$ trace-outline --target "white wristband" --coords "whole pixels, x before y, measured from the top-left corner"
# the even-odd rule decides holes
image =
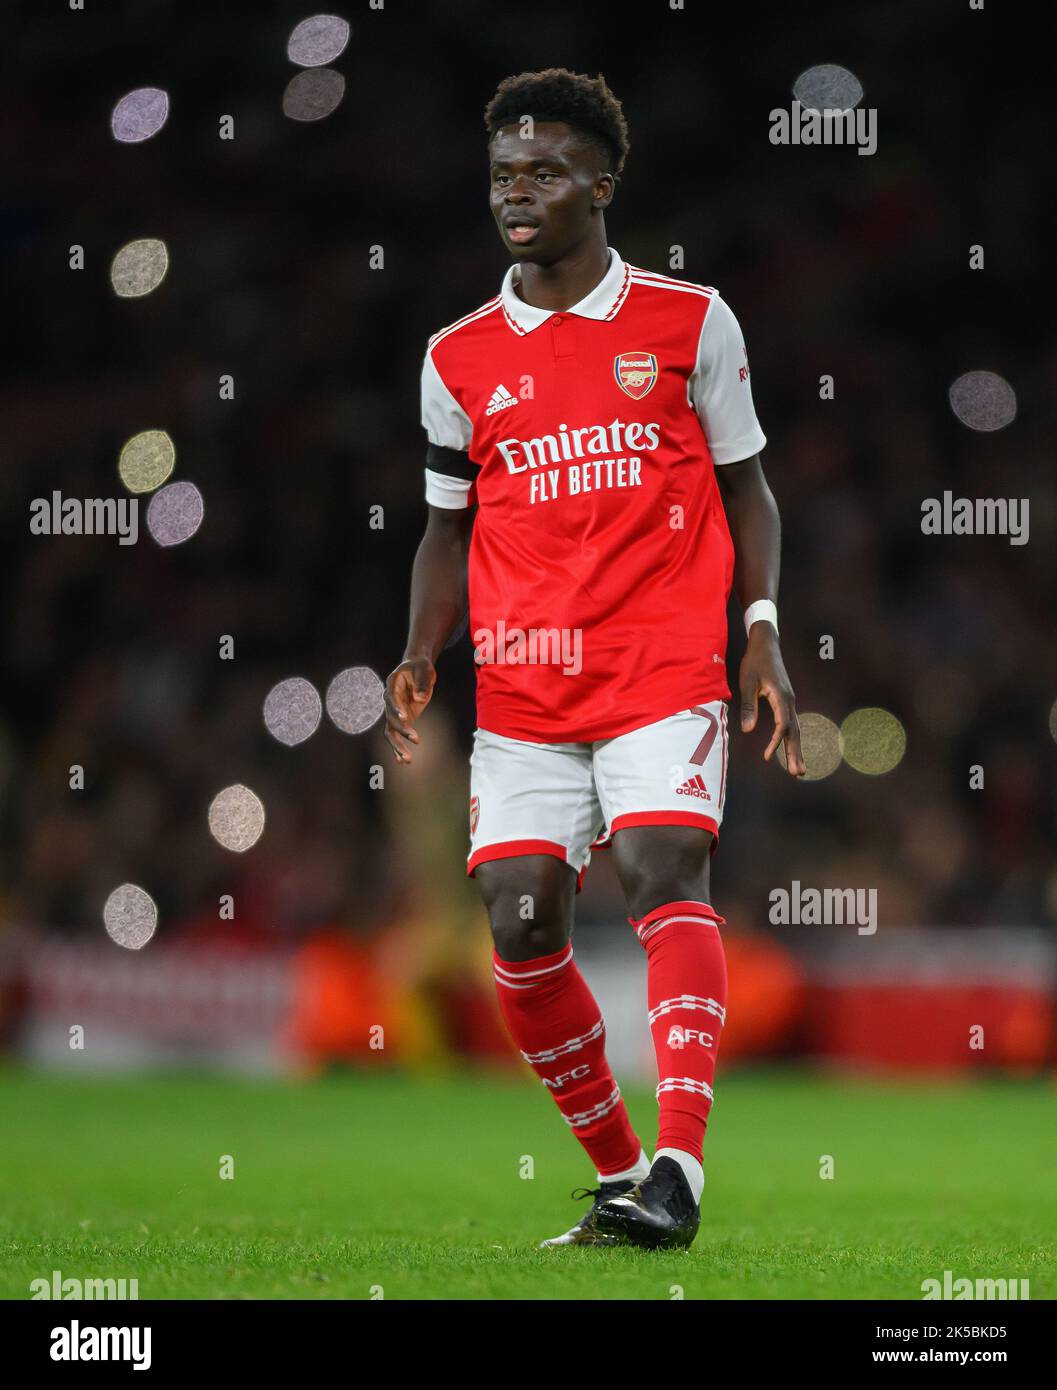
[[[752,602],[745,611],[744,618],[746,633],[748,634],[753,624],[758,621],[767,621],[772,624],[777,635],[778,630],[777,615],[777,609],[775,603],[767,598]]]

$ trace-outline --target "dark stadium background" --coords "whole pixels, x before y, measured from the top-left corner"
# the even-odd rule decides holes
[[[775,7],[438,4],[335,7],[352,22],[343,102],[329,119],[301,125],[282,115],[288,31],[312,9],[303,4],[88,3],[82,14],[59,4],[8,6],[0,201],[6,367],[0,402],[0,505],[5,603],[0,765],[3,828],[0,1029],[10,1047],[32,1052],[50,962],[129,958],[104,937],[100,907],[113,886],[132,880],[155,896],[162,924],[137,963],[173,950],[292,961],[348,983],[304,1047],[319,1060],[357,1055],[384,990],[394,1017],[416,1017],[420,1041],[406,1055],[504,1052],[487,991],[485,918],[463,873],[473,653],[466,637],[444,656],[419,766],[397,770],[377,729],[348,738],[326,721],[308,744],[288,750],[262,728],[261,703],[275,680],[300,673],[322,688],[340,667],[365,664],[384,676],[403,651],[411,559],[425,518],[417,379],[427,336],[496,293],[506,262],[487,210],[482,109],[503,75],[549,64],[606,74],[630,121],[631,155],[607,224],[610,241],[632,263],[666,272],[671,245],[685,247],[685,278],[718,286],[746,330],[768,475],[783,515],[782,643],[801,709],[840,718],[861,705],[890,709],[907,728],[907,757],[886,777],[838,773],[806,788],[759,761],[765,739],[733,736],[730,792],[712,892],[778,1011],[745,1051],[819,1051],[801,992],[834,962],[867,978],[870,943],[847,928],[769,929],[767,892],[790,882],[876,887],[889,976],[928,956],[941,982],[973,960],[972,984],[1014,978],[1016,997],[996,1005],[1010,1065],[1052,1066],[1057,817],[1050,711],[1057,697],[1057,518],[1052,446],[1056,386],[1052,116],[1029,34],[998,33],[998,7],[916,2]],[[122,496],[115,465],[123,441],[150,426],[173,434],[179,477],[203,489],[206,522],[183,547],[29,533],[32,498]],[[789,105],[795,76],[821,61],[847,65],[879,112],[879,151],[771,146],[767,113]],[[921,500],[943,493],[1031,498],[1031,541],[921,536]],[[994,434],[965,429],[947,403],[950,382],[973,368],[999,372],[1017,391],[1017,420]],[[239,780],[262,795],[269,823],[257,848],[234,856],[211,841],[204,812],[216,790]],[[164,285],[140,301],[115,298],[106,273],[115,250],[137,235],[164,238],[172,261]],[[583,950],[605,957],[610,936],[631,940],[609,864],[598,855],[579,905]],[[173,109],[164,131],[138,147],[113,142],[107,119],[121,94],[148,83],[168,89]],[[153,1043],[165,1006],[129,1032]],[[740,620],[732,608],[731,676],[741,651]],[[235,896],[235,922],[217,921],[217,899]],[[220,374],[235,375],[235,401],[217,400]],[[819,401],[820,374],[834,374],[836,400]],[[72,243],[85,246],[86,270],[66,268]],[[85,765],[86,790],[69,790],[70,764]],[[235,636],[235,661],[218,659],[220,634]],[[986,789],[969,791],[969,765],[985,767]],[[980,243],[987,269],[969,271],[969,246]],[[235,140],[218,139],[220,115],[235,117]],[[835,637],[835,660],[818,659],[820,635]],[[368,788],[373,763],[385,767],[386,790]],[[381,504],[385,530],[369,529],[369,508]],[[178,1054],[191,1027],[167,1037]]]

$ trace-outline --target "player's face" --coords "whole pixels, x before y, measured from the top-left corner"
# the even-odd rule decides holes
[[[522,138],[516,125],[501,128],[490,144],[490,205],[504,243],[514,260],[552,264],[582,242],[589,230],[593,212],[609,205],[614,185],[610,175],[599,172],[598,157],[580,135],[562,122],[536,122],[532,138]]]

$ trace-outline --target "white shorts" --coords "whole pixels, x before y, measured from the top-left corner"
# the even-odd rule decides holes
[[[578,891],[593,848],[601,848],[621,828],[646,825],[691,825],[712,831],[714,853],[726,794],[727,748],[727,702],[715,699],[613,738],[587,743],[547,743],[518,740],[478,728],[471,757],[469,875],[484,861],[530,854],[551,854],[568,863],[578,874]]]

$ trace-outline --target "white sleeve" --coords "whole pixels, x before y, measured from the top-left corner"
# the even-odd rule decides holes
[[[470,494],[473,484],[468,480],[439,473],[428,466],[425,470],[425,497],[428,504],[445,509],[464,509],[470,505]]]
[[[443,381],[433,360],[431,351],[427,350],[422,370],[421,387],[421,419],[430,444],[436,450],[454,450],[465,453],[469,450],[472,434],[471,421]],[[425,496],[428,504],[445,509],[460,509],[469,507],[472,482],[461,477],[450,475],[428,465],[425,470]]]
[[[698,414],[714,463],[720,465],[742,461],[759,452],[767,442],[757,419],[752,398],[747,354],[740,326],[731,309],[719,295],[715,294],[706,313],[699,341],[695,368],[688,382],[688,399]]]
[[[430,443],[442,447],[465,451],[469,449],[472,436],[472,425],[470,419],[451,393],[441,377],[433,360],[432,351],[427,351],[423,365],[421,383],[421,419]]]

